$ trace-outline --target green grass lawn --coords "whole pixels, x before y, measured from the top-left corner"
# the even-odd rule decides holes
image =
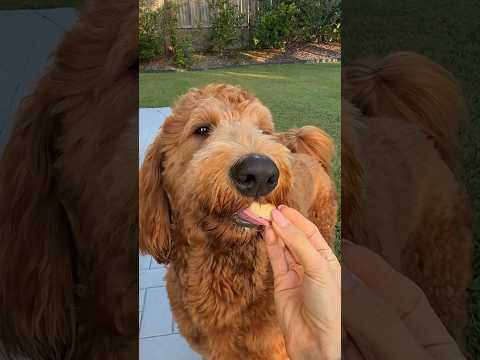
[[[140,107],[154,107],[171,106],[177,97],[183,94],[192,87],[200,87],[210,83],[225,83],[238,85],[254,93],[272,112],[277,129],[284,130],[288,128],[309,125],[319,126],[332,136],[338,144],[340,139],[340,64],[290,64],[282,65],[249,66],[197,72],[169,73],[140,73]]]
[[[67,7],[77,7],[83,4],[86,0],[2,0],[0,3],[0,10],[28,9],[52,8]]]
[[[341,87],[340,64],[297,64],[248,66],[198,72],[168,73],[140,73],[140,107],[156,107],[171,106],[177,97],[185,93],[189,88],[202,86],[211,83],[225,83],[238,85],[254,93],[272,112],[277,130],[285,130],[289,128],[307,125],[314,125],[323,129],[334,139],[337,149],[337,155],[334,161],[334,174],[338,189],[340,189],[340,95]]]

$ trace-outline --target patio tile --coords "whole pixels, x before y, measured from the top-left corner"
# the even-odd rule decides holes
[[[144,304],[145,300],[145,297],[146,289],[140,289],[139,292],[139,310],[140,312],[143,311]]]
[[[170,108],[140,108],[139,111],[139,163],[142,164],[144,156],[149,144],[151,144],[157,135],[160,127],[164,120],[166,116],[170,115]]]
[[[155,287],[164,286],[164,284],[165,268],[161,267],[163,268],[155,269],[151,269],[147,271],[141,271],[140,274],[139,284],[140,289],[150,288]]]
[[[157,263],[154,258],[153,260],[153,257],[150,265],[150,269],[154,269],[165,268],[165,265]]]
[[[152,288],[147,290],[145,295],[146,297],[143,312],[143,317],[140,330],[140,338],[162,335],[167,335],[172,333],[172,316],[170,309],[166,290],[163,286],[158,288]]]
[[[173,322],[173,333],[179,333],[179,330],[176,322],[175,321],[174,319]]]
[[[139,352],[141,360],[201,360],[201,356],[192,351],[189,346],[181,335],[175,334],[176,335],[164,336],[157,336],[159,337],[141,339]]]
[[[150,269],[152,260],[152,257],[148,255],[140,255],[139,258],[139,270],[145,270]]]

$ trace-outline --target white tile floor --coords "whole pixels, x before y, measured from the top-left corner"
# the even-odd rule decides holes
[[[139,261],[140,286],[139,299],[140,347],[139,360],[198,360],[202,358],[193,352],[177,330],[171,313],[166,290],[164,283],[165,268],[149,256],[140,256]],[[166,116],[170,114],[170,108],[157,108],[153,109],[139,109],[139,153],[140,164],[143,160],[147,147],[154,139]]]

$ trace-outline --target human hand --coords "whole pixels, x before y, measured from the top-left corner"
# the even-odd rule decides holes
[[[273,271],[275,290],[274,294],[277,316],[285,339],[287,350],[291,360],[314,360],[336,360],[341,358],[341,277],[340,265],[335,255],[324,239],[315,225],[304,217],[296,210],[283,206],[272,211],[272,225],[265,228],[265,236],[268,252]]]
[[[455,360],[465,359],[455,342],[432,309],[425,295],[419,287],[410,280],[395,270],[378,255],[367,249],[344,240],[342,246],[342,320],[346,336],[342,339],[343,359],[352,360],[426,360],[430,359],[443,360]]]

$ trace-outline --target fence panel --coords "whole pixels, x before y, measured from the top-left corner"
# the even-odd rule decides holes
[[[166,1],[172,2],[178,5],[178,27],[183,29],[202,28],[208,28],[209,26],[208,11],[209,13],[208,4],[208,0],[147,0],[150,7],[156,9],[164,5]],[[240,13],[244,15],[244,26],[249,24],[255,12],[257,0],[230,0],[230,2],[239,8]]]

